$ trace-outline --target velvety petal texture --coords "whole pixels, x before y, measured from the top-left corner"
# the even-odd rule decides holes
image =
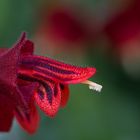
[[[64,62],[59,62],[55,60],[45,57],[37,56],[33,55],[35,56],[28,56],[24,58],[23,57],[22,63],[26,68],[31,69],[33,68],[33,72],[32,74],[37,77],[42,77],[44,79],[50,78],[52,80],[59,83],[70,84],[74,84],[79,83],[89,78],[93,75],[95,74],[96,70],[95,68],[88,67],[84,68],[75,66],[68,64],[62,63]]]
[[[61,105],[60,103],[61,107],[65,107],[68,101],[69,97],[69,89],[68,85],[66,85],[60,84],[61,94]]]
[[[21,49],[23,46],[25,42],[25,34],[23,34],[21,38],[15,46],[10,49],[9,49],[3,53],[1,53],[0,58],[0,76],[0,85],[4,85],[2,86],[0,86],[0,90],[1,94],[6,94],[13,100],[15,105],[22,105],[20,106],[25,107],[25,104],[23,99],[22,94],[19,90],[16,83],[17,79],[17,74],[20,57],[20,53]],[[6,91],[5,93],[5,89],[7,89]],[[6,88],[3,88],[4,87]]]
[[[14,107],[12,102],[10,102],[12,101],[8,99],[7,96],[0,93],[0,132],[6,132],[10,130],[12,123],[14,114],[13,116],[13,113]]]
[[[45,86],[46,87],[40,87],[36,93],[35,95],[35,99],[40,108],[47,114],[45,115],[51,116],[49,117],[54,117],[58,110],[60,105],[61,98],[61,94],[59,84],[55,83],[57,84],[53,83],[47,82]]]
[[[35,106],[33,96],[35,92],[37,85],[38,84],[34,83],[29,85],[24,86],[26,85],[22,86],[20,84],[19,88],[22,93],[23,96],[26,103],[27,105],[28,103],[28,110],[23,109],[25,108],[16,107],[15,111],[15,115],[21,126],[23,128],[28,132],[32,134],[33,133],[35,132],[38,127],[39,120],[39,116]]]

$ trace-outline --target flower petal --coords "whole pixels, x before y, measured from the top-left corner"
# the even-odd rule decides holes
[[[39,121],[39,117],[38,113],[34,104],[34,100],[33,97],[36,87],[36,83],[33,83],[33,84],[26,86],[20,86],[19,88],[22,93],[23,96],[28,108],[25,109],[21,107],[20,106],[16,107],[15,111],[15,115],[17,119],[24,130],[25,129],[28,133],[32,133],[31,134],[35,132],[38,126]]]
[[[42,84],[38,90],[35,95],[35,99],[37,103],[41,109],[41,110],[45,112],[46,114],[47,115],[51,117],[54,117],[56,114],[59,108],[61,99],[61,95],[60,88],[59,84],[55,83],[53,83],[46,81],[44,85],[43,83],[43,87]]]
[[[25,98],[24,97],[24,93],[17,84],[18,84],[18,71],[20,64],[20,60],[21,60],[23,55],[33,54],[32,53],[33,49],[33,45],[30,41],[26,40],[26,35],[24,32],[21,37],[17,43],[10,49],[9,49],[3,53],[1,53],[0,58],[0,67],[1,65],[0,71],[1,75],[0,76],[0,90],[2,95],[6,94],[8,98],[10,98],[14,103],[16,107],[23,108],[19,110],[23,110],[26,112],[26,110],[28,110],[29,106]],[[30,91],[29,89],[27,93],[31,92]],[[30,114],[32,114],[31,112]]]
[[[33,42],[29,41],[31,40],[26,40],[21,50],[21,54],[24,55],[32,55],[34,50],[34,46]]]
[[[6,82],[4,83],[8,83],[11,84],[15,83],[17,76],[17,70],[18,66],[17,68],[19,61],[20,53],[21,49],[25,42],[25,35],[24,33],[16,45],[10,49],[9,49],[0,55],[0,67],[1,65],[0,71],[1,75],[0,73],[0,79],[4,81]]]
[[[9,99],[4,95],[0,94],[0,132],[8,132],[10,129],[12,125],[13,117],[13,111],[14,107],[13,104],[10,99]]]
[[[65,107],[68,101],[69,97],[70,93],[69,95],[69,89],[68,85],[66,85],[60,84],[61,94],[61,107]]]
[[[1,94],[5,94],[9,96],[14,102],[17,106],[17,104],[25,105],[23,99],[22,95],[17,86],[17,72],[20,61],[21,51],[22,47],[23,47],[26,40],[26,37],[24,32],[21,37],[17,43],[11,48],[6,51],[2,52],[0,56],[0,64],[1,68],[0,69],[0,87]]]
[[[46,57],[36,56],[26,56],[28,57],[24,57],[21,63],[22,63],[23,66],[27,68],[25,69],[32,69],[33,67],[33,76],[36,76],[41,77],[45,80],[47,78],[49,78],[59,83],[68,84],[75,84],[86,80],[91,77],[91,76],[95,74],[96,70],[95,68],[87,67],[84,68],[75,66],[68,64],[62,63],[64,62],[59,62],[55,60]]]
[[[27,132],[31,134],[36,132],[36,130],[38,127],[39,117],[38,113],[34,104],[33,103],[31,107],[30,105],[30,110],[31,111],[27,112],[21,108],[16,108],[15,113],[16,118],[23,129],[27,131]]]

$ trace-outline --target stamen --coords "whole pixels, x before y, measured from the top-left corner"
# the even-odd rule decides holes
[[[88,84],[89,85],[89,89],[96,90],[94,91],[101,92],[102,86],[94,82],[87,80],[80,83],[84,84]]]

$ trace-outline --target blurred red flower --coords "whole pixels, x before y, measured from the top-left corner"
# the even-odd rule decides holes
[[[140,75],[139,76],[140,66],[140,1],[138,0],[134,0],[136,1],[132,1],[132,2],[127,9],[120,13],[109,22],[104,30],[108,38],[111,40],[113,48],[116,51],[114,52],[118,52],[117,55],[117,57],[119,53],[119,58],[126,72],[130,75],[138,78]]]
[[[86,56],[87,48],[88,47],[90,47],[89,43],[90,43],[94,40],[97,35],[98,30],[96,27],[96,23],[95,21],[93,25],[93,19],[90,18],[87,11],[81,10],[81,8],[74,9],[76,8],[72,6],[61,5],[57,4],[55,5],[56,4],[52,5],[48,8],[44,7],[41,9],[43,9],[40,13],[39,21],[38,24],[34,38],[34,40],[39,47],[37,48],[39,53],[43,54],[47,51],[49,55],[54,56],[64,55],[68,56],[69,53],[70,55],[70,59],[75,57],[80,58],[80,60]]]
[[[43,11],[40,19],[41,23],[39,26],[39,33],[47,37],[48,37],[53,40],[65,42],[80,42],[87,39],[87,35],[88,33],[86,28],[84,24],[83,24],[78,16],[79,15],[74,14],[74,12],[68,8],[66,7],[55,7],[57,8],[53,8],[49,11]]]
[[[121,12],[112,18],[111,21],[109,21],[104,30],[107,36],[112,42],[115,46],[120,47],[124,46],[121,44],[124,44],[136,38],[140,35],[140,2],[139,0],[135,0],[129,7],[122,12]]]

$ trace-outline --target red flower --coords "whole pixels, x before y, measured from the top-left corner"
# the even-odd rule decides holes
[[[121,44],[124,44],[128,42],[129,41],[131,41],[136,38],[140,35],[140,1],[138,0],[134,0],[130,6],[122,12],[116,15],[118,16],[113,17],[111,21],[109,21],[105,28],[105,32],[109,38],[117,47],[122,47],[123,45]]]
[[[27,40],[24,33],[21,38],[19,42],[12,48],[8,50],[1,53],[0,58],[0,67],[1,65],[0,74],[1,72],[0,79],[0,110],[1,108],[0,117],[0,131],[7,131],[10,129],[14,115],[16,117],[20,124],[27,132],[31,133],[35,132],[38,125],[38,121],[39,119],[37,111],[34,105],[35,101],[39,106],[48,116],[53,117],[57,112],[60,106],[62,107],[66,105],[69,95],[68,84],[85,83],[90,85],[90,88],[100,91],[102,87],[92,82],[86,80],[95,74],[95,68],[86,67],[86,68],[77,67],[60,62],[53,60],[49,58],[35,55],[33,55],[33,44],[31,41]]]
[[[139,78],[140,64],[140,22],[140,0],[133,0],[130,5],[126,9],[115,16],[107,25],[105,29],[105,32],[108,38],[111,40],[113,49],[114,49],[114,52],[118,58],[119,62],[121,63],[123,68],[128,75],[129,76],[132,78],[136,79]]]
[[[48,36],[54,40],[65,42],[82,42],[82,41],[87,39],[88,33],[88,32],[84,24],[79,21],[81,20],[78,20],[78,16],[74,15],[74,13],[67,8],[67,9],[62,7],[58,7],[57,9],[55,6],[55,8],[49,11],[47,11],[47,15],[46,12],[46,11],[42,13],[41,18],[42,16],[41,20],[40,33],[45,35]],[[48,13],[49,12],[49,15]]]

